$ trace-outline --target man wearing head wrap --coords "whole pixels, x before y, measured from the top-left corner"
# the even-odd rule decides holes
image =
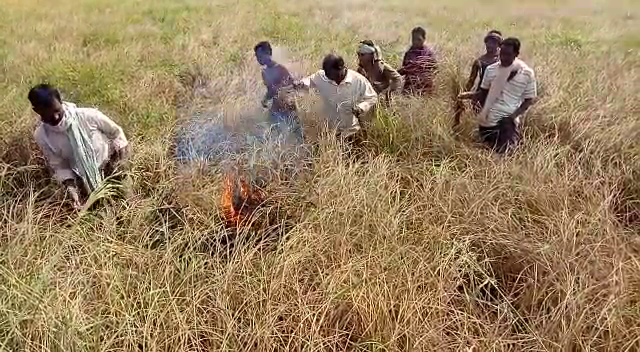
[[[499,61],[499,49],[502,42],[502,35],[500,31],[492,30],[487,33],[484,39],[484,41],[486,52],[478,58],[472,63],[470,75],[467,83],[465,87],[465,91],[471,91],[475,87],[476,92],[480,90],[486,69]],[[478,98],[473,100],[473,106],[478,113],[484,105],[486,96],[479,96]]]
[[[361,42],[357,51],[359,62],[357,72],[366,77],[370,82],[378,95],[382,98],[382,102],[386,104],[390,103],[392,93],[398,92],[402,87],[402,77],[396,70],[382,60],[381,55],[380,48],[370,40],[366,40]]]

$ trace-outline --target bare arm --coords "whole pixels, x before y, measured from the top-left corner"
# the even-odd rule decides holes
[[[524,114],[531,106],[534,102],[534,99],[530,98],[524,100],[522,104],[509,116],[509,119],[514,120],[518,117]]]
[[[485,97],[488,93],[488,89],[483,89],[482,87],[481,89],[471,92],[467,92],[461,93],[458,97],[458,99],[463,100],[473,99],[474,100],[481,100],[484,95]]]
[[[367,113],[377,102],[378,96],[373,87],[370,83],[366,78],[362,77],[362,79],[358,81],[360,93],[360,97],[359,101],[356,106],[359,111],[363,113]]]
[[[472,99],[478,101],[484,101],[491,87],[492,82],[495,76],[495,72],[492,69],[492,65],[485,71],[482,83],[478,90],[473,92],[466,92],[459,95],[458,98],[462,100],[468,99]]]
[[[465,86],[465,91],[470,91],[473,87],[480,68],[477,60],[475,60],[472,65],[471,67],[471,71],[467,82]]]
[[[121,127],[105,115],[96,109],[90,109],[87,113],[89,118],[96,124],[97,129],[103,133],[110,141],[113,148],[113,153],[111,156],[111,162],[117,162],[125,157],[128,141]]]
[[[402,77],[399,73],[398,71],[394,70],[391,66],[387,65],[385,65],[384,73],[383,73],[385,77],[390,83],[388,88],[387,89],[391,92],[395,92],[399,91],[402,87]]]
[[[262,101],[262,105],[266,107],[268,102],[272,99],[274,94],[272,92],[266,79],[264,71],[263,70],[261,74],[263,82],[266,88],[266,92],[264,97]]]

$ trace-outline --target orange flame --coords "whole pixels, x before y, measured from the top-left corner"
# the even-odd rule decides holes
[[[241,177],[234,178],[230,173],[225,178],[225,186],[222,195],[221,204],[224,217],[228,226],[233,227],[245,226],[250,222],[250,218],[263,201],[265,197],[262,191],[253,187]]]

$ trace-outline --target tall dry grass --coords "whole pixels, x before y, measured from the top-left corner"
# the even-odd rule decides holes
[[[520,3],[501,1],[478,3],[435,1],[418,4],[402,1],[248,2],[191,0],[143,2],[98,0],[47,2],[8,0],[0,7],[3,71],[1,117],[0,202],[2,209],[0,240],[0,345],[12,351],[141,350],[147,351],[268,350],[360,350],[375,351],[456,350],[637,350],[640,346],[640,241],[638,87],[638,5],[632,1],[550,2]],[[382,111],[372,134],[371,154],[356,164],[342,158],[335,143],[321,136],[315,98],[303,98],[305,132],[317,144],[312,163],[296,179],[273,179],[268,186],[269,202],[259,213],[274,220],[267,231],[240,231],[231,246],[218,209],[223,177],[216,166],[186,170],[175,163],[169,151],[174,127],[197,112],[224,111],[231,129],[251,125],[261,117],[239,121],[236,117],[257,109],[261,91],[258,69],[251,56],[252,43],[265,37],[290,51],[288,57],[301,74],[314,70],[322,54],[333,49],[350,56],[357,39],[368,37],[381,42],[387,60],[396,65],[414,24],[425,24],[442,61],[438,96],[428,100],[400,99],[392,110]],[[126,201],[108,200],[97,210],[79,215],[63,207],[61,191],[50,182],[30,136],[35,120],[24,97],[29,86],[44,79],[56,84],[76,103],[97,106],[123,125],[134,146],[132,179],[133,193]],[[537,69],[541,99],[526,117],[525,142],[513,155],[500,159],[473,143],[473,123],[467,118],[459,135],[451,133],[450,82],[463,80],[471,59],[481,50],[482,33],[494,27],[523,38],[525,59]]]

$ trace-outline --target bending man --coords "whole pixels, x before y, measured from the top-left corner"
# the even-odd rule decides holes
[[[53,87],[45,84],[40,84],[31,89],[28,96],[34,110],[41,118],[41,123],[34,132],[34,138],[44,155],[53,173],[54,178],[65,187],[73,203],[74,208],[79,209],[90,193],[98,188],[106,177],[113,173],[119,162],[126,157],[128,142],[121,128],[98,110],[89,108],[77,108],[75,104],[62,101],[59,91]]]
[[[358,147],[364,138],[360,123],[360,119],[370,112],[377,102],[377,94],[368,80],[360,74],[352,70],[347,69],[343,58],[333,54],[329,54],[324,58],[321,70],[297,83],[296,87],[314,88],[323,99],[325,111],[328,119],[329,128],[335,130],[337,136],[351,146]]]

